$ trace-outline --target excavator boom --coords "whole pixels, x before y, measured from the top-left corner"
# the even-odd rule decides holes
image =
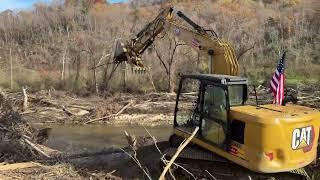
[[[172,8],[163,9],[154,20],[147,24],[136,36],[125,43],[118,40],[115,45],[113,58],[115,63],[120,63],[125,61],[131,64],[138,66],[143,67],[141,56],[146,49],[155,41],[157,36],[161,33],[169,33],[173,34],[175,38],[182,40],[187,45],[198,51],[203,56],[208,57],[208,70],[210,74],[214,74],[239,75],[239,66],[233,49],[228,42],[225,41],[218,38],[214,31],[205,29],[197,24],[180,11],[176,11]],[[180,21],[186,22],[188,26],[183,25]]]

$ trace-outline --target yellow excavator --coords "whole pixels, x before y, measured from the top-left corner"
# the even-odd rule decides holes
[[[238,77],[239,71],[239,66],[233,49],[228,42],[219,39],[214,31],[205,29],[194,22],[181,12],[171,7],[163,10],[154,20],[148,24],[132,39],[124,43],[117,41],[113,56],[115,63],[126,62],[143,68],[142,54],[156,39],[157,35],[164,32],[172,34],[196,50],[203,56],[208,57],[209,74],[198,74],[182,75],[179,85],[174,113],[174,133],[169,140],[173,145],[176,140],[189,137],[195,128],[199,126],[199,131],[191,142],[215,154],[250,170],[261,173],[273,173],[295,171],[304,167],[316,160],[319,134],[320,118],[320,110],[293,104],[276,105],[272,104],[254,106],[245,104],[248,97],[248,82],[246,78]],[[190,156],[196,157],[196,153]]]

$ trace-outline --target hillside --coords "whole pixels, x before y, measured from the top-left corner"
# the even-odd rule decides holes
[[[155,17],[161,6],[157,5],[159,1],[132,0],[128,4],[84,3],[64,4],[54,3],[50,5],[38,4],[30,11],[13,12],[9,11],[2,12],[0,18],[0,55],[1,59],[0,68],[0,86],[18,89],[22,86],[28,86],[34,90],[51,88],[79,92],[83,94],[98,93],[104,91],[114,91],[123,89],[122,71],[116,71],[116,75],[108,82],[112,67],[110,57],[115,39],[120,38],[124,40],[134,36],[145,24]],[[299,83],[318,82],[320,77],[319,42],[319,12],[320,4],[316,1],[312,4],[307,1],[291,0],[278,2],[265,0],[261,1],[205,0],[201,1],[172,1],[173,5],[184,12],[196,22],[205,27],[215,30],[219,37],[231,42],[235,49],[241,68],[241,75],[249,78],[252,83],[262,83],[269,80],[283,49],[288,51],[286,70],[286,76],[289,83]],[[172,91],[175,86],[178,73],[206,72],[205,57],[199,57],[196,52],[189,47],[185,46],[178,47],[174,55],[174,61],[170,63],[172,39],[166,37],[158,40],[143,56],[143,60],[149,69],[145,75],[137,75],[128,71],[126,82],[126,90],[130,92]],[[170,65],[171,72],[166,71]],[[169,86],[168,77],[171,81]]]

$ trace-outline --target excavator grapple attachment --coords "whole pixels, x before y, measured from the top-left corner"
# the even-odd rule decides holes
[[[114,44],[113,51],[113,62],[116,63],[126,62],[130,64],[132,64],[139,67],[144,67],[141,60],[140,55],[140,54],[135,53],[135,52],[132,48],[132,47],[127,44],[126,46],[121,40],[117,39]]]
[[[124,43],[122,43],[120,39],[118,39],[114,42],[113,51],[113,55],[112,57],[115,63],[119,63],[125,61],[127,61],[127,55],[126,57],[127,49],[125,47]]]

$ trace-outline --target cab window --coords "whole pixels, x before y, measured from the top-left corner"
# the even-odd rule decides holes
[[[225,144],[227,135],[227,104],[226,93],[223,87],[212,85],[206,85],[204,95],[203,116],[201,130],[202,135],[204,139],[223,148]]]
[[[221,120],[223,121],[227,121],[226,102],[226,97],[225,92],[223,88],[218,86],[208,85],[206,88],[204,96],[204,112],[208,117]]]
[[[229,85],[228,88],[229,100],[230,106],[235,106],[242,105],[244,102],[245,96],[244,98],[244,93],[246,93],[245,90],[246,87],[243,85]]]

